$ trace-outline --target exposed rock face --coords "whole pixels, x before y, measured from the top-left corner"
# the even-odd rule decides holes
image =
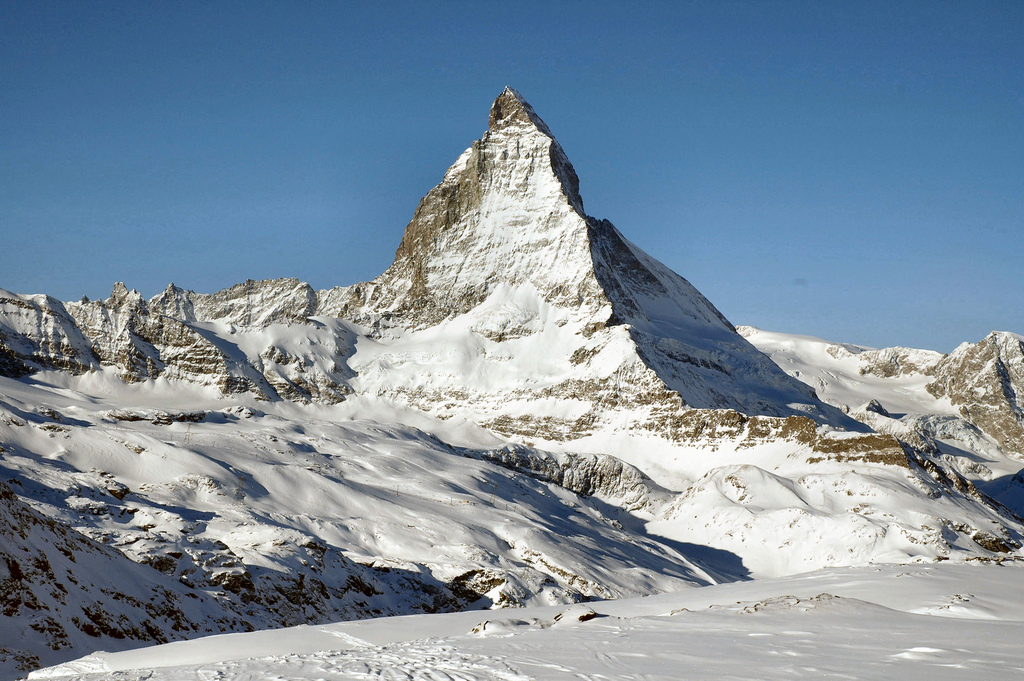
[[[11,293],[0,289],[0,375],[15,377],[26,375],[38,368],[60,369],[75,374],[83,373],[98,366],[99,362],[88,340],[76,326],[61,302],[45,295],[27,296]]]
[[[861,375],[872,375],[884,378],[903,376],[918,373],[928,374],[932,372],[944,355],[936,352],[902,347],[892,347],[875,350],[868,350],[858,353],[858,357],[862,362]]]
[[[616,501],[619,506],[631,511],[650,510],[654,501],[662,500],[668,493],[636,468],[614,457],[608,456],[582,455],[567,453],[558,455],[517,446],[507,446],[501,449],[482,451],[468,451],[469,456],[492,462],[514,471],[522,472],[544,482],[550,482],[583,496],[598,496]]]
[[[217,386],[224,395],[250,391],[265,399],[270,392],[262,375],[246,362],[235,362],[209,338],[187,323],[169,316],[151,312],[147,303],[137,291],[129,291],[122,283],[118,283],[107,300],[99,302],[85,301],[68,304],[69,311],[85,334],[90,338],[92,346],[101,363],[117,367],[122,379],[128,382],[137,382],[161,377]]]
[[[860,375],[865,376],[876,376],[880,378],[892,378],[916,374],[930,374],[938,363],[943,359],[944,355],[938,352],[897,346],[877,349],[842,343],[826,343],[825,351],[835,359],[856,358]],[[759,332],[751,327],[743,327],[740,332],[745,336]]]
[[[1007,332],[994,332],[977,344],[963,344],[943,359],[933,370],[935,381],[927,386],[927,390],[937,397],[947,397],[959,410],[964,419],[976,425],[999,442],[1006,451],[1024,455],[1024,379],[1024,337]]]
[[[244,629],[244,622],[221,610],[219,618],[208,613],[219,611],[200,595],[169,580],[149,568],[131,562],[119,552],[100,545],[69,528],[38,513],[19,500],[8,485],[0,481],[0,645],[0,673],[23,672],[67,657],[72,649],[117,649],[145,643],[165,642],[227,628]]]
[[[243,327],[256,327],[261,328],[274,323],[305,323],[309,315],[314,315],[317,305],[317,294],[309,285],[294,278],[259,281],[249,280],[213,294],[201,294],[184,290],[171,283],[164,292],[149,300],[148,307],[153,312],[187,322],[202,322],[217,321]]]
[[[59,368],[78,373],[107,366],[116,367],[119,377],[130,383],[162,378],[216,387],[222,395],[250,392],[260,399],[283,399],[337,403],[351,392],[345,382],[352,374],[344,364],[344,357],[350,352],[351,336],[345,329],[319,334],[323,339],[313,357],[303,356],[285,343],[257,348],[251,356],[231,340],[236,324],[262,329],[274,324],[308,323],[305,317],[315,310],[316,294],[304,283],[288,279],[259,282],[249,281],[213,295],[198,294],[172,286],[148,302],[137,292],[118,283],[107,300],[63,303],[47,298],[5,295],[5,314],[0,319],[0,373],[11,376],[24,375],[40,368]]]
[[[815,387],[821,395],[876,431],[872,438],[889,437],[905,450],[905,461],[927,472],[934,480],[947,486],[946,494],[965,494],[1008,518],[1024,515],[1024,496],[1019,492],[1021,427],[1019,394],[1021,387],[1021,336],[995,332],[979,344],[965,344],[949,355],[929,351],[898,348],[875,350],[853,345],[831,343],[817,338],[771,332],[745,327],[740,330],[789,373]],[[871,456],[879,459],[885,449],[878,441]],[[849,439],[841,438],[836,443],[849,443]],[[953,525],[972,525],[961,521]]]
[[[314,358],[271,344],[250,356],[229,339],[236,327],[263,329],[274,324],[309,323],[307,317],[316,311],[317,295],[307,284],[291,279],[246,282],[215,294],[198,294],[172,285],[148,302],[137,292],[118,282],[107,300],[62,303],[47,296],[26,296],[0,291],[0,375],[20,377],[40,369],[60,369],[76,374],[113,366],[124,381],[131,383],[161,378],[214,386],[224,395],[248,392],[262,399],[284,398],[299,401],[341,402],[350,391],[345,380],[353,375],[343,363],[350,350],[351,336],[344,328],[326,335]]]

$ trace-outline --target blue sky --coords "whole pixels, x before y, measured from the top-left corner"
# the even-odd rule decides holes
[[[577,168],[588,213],[612,220],[627,237],[689,279],[735,323],[871,345],[905,345],[947,350],[997,329],[1024,332],[1021,277],[1024,243],[1024,2],[681,2],[644,4],[545,2],[492,3],[194,2],[7,2],[0,5],[0,232],[4,249],[0,287],[24,293],[46,292],[61,299],[104,298],[118,280],[150,297],[170,283],[208,293],[249,278],[295,276],[320,289],[370,279],[386,268],[419,199],[485,128],[490,103],[506,84],[517,88],[547,122]]]

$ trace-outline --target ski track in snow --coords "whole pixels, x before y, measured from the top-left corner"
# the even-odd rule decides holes
[[[531,678],[514,670],[491,655],[465,654],[446,644],[419,643],[397,645],[365,650],[290,655],[252,660],[222,662],[193,667],[173,667],[156,670],[135,670],[115,673],[110,676],[93,674],[66,678],[95,679],[111,678],[121,681],[170,681],[192,679],[199,681],[297,681],[311,679],[330,681],[337,679],[380,679],[386,681],[418,680],[427,681],[526,681]]]
[[[269,679],[284,681],[307,679],[362,679],[444,681],[472,681],[492,679],[496,681],[524,681],[529,678],[488,657],[460,653],[450,646],[440,645],[402,645],[376,650],[372,655],[363,652],[333,653],[322,653],[275,658],[262,662],[254,671],[250,665],[228,662],[199,668],[194,672],[200,681],[241,681],[249,679]],[[169,677],[153,676],[154,681],[164,678],[182,678],[177,670],[172,670]]]
[[[842,614],[792,612],[766,616],[685,612],[663,617],[640,618],[636,621],[581,624],[562,631],[540,630],[500,638],[452,641],[431,641],[358,650],[282,656],[252,660],[228,661],[200,666],[128,671],[75,677],[87,681],[115,680],[122,681],[245,681],[257,679],[279,681],[363,679],[453,681],[550,679],[555,680],[608,680],[737,679],[764,680],[803,678],[860,679],[981,679],[1012,678],[1024,671],[1024,659],[1018,646],[1024,627],[1020,623],[942,622],[896,612]]]

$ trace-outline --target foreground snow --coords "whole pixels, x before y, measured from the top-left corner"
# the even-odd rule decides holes
[[[99,653],[62,666],[36,671],[28,678],[135,679],[167,680],[204,679],[530,679],[789,679],[793,678],[908,679],[1014,678],[1024,672],[1024,650],[1018,645],[1024,630],[1024,566],[1017,562],[998,565],[949,564],[832,569],[792,577],[711,586],[644,598],[498,612],[471,612],[389,618],[244,634],[225,635],[114,654]]]

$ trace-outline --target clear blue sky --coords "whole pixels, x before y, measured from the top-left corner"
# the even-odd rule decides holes
[[[588,213],[611,219],[626,236],[689,279],[735,323],[878,346],[899,344],[944,350],[997,329],[1024,332],[1024,2],[678,2],[638,4],[590,2],[442,3],[249,2],[54,2],[5,0],[0,15],[0,287],[24,293],[45,292],[62,299],[104,298],[118,279],[149,297],[171,283],[208,293],[249,278],[295,276],[321,289],[371,279],[386,268],[418,200],[485,128],[490,103],[506,84],[517,88],[551,127],[577,169]]]

